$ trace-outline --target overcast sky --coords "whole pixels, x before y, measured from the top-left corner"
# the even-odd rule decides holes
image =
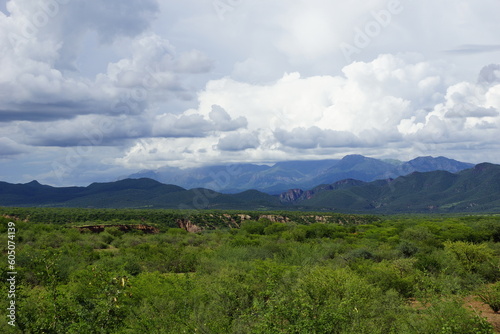
[[[500,163],[500,22],[500,2],[496,0],[204,0],[101,0],[0,0],[0,181],[25,183],[34,179],[50,185],[86,185],[94,181],[108,181],[144,169],[154,169],[164,166],[186,167],[243,162],[263,164],[286,160],[338,158],[355,153],[373,157],[406,160],[425,155],[442,156],[473,163],[486,161]]]

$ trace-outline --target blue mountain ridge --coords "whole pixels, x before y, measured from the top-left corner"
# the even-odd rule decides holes
[[[226,194],[203,188],[186,189],[178,186],[165,184],[148,178],[119,180],[114,182],[94,183],[86,187],[53,187],[33,181],[25,184],[12,184],[0,181],[0,206],[63,207],[106,208],[155,208],[193,210],[211,209],[328,211],[352,213],[389,213],[436,212],[441,213],[464,212],[483,212],[498,213],[500,209],[500,165],[481,163],[472,168],[453,173],[441,170],[422,172],[413,172],[408,175],[371,181],[346,179],[329,184],[322,184],[305,191],[297,188],[291,189],[279,196],[267,194],[256,190],[248,190],[234,194]]]
[[[270,165],[243,164],[225,165],[182,169],[180,168],[166,167],[155,170],[145,170],[125,177],[128,178],[150,178],[166,184],[175,184],[184,188],[207,188],[224,193],[238,193],[246,190],[253,189],[270,194],[277,195],[292,188],[310,189],[321,184],[331,184],[344,179],[353,179],[368,182],[380,179],[394,178],[417,171],[422,172],[442,170],[454,173],[473,167],[475,165],[442,157],[419,157],[406,162],[383,160],[357,155],[348,155],[341,159],[283,161]]]

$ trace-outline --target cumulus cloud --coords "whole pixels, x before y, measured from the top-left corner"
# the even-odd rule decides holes
[[[355,63],[345,67],[343,76],[322,76],[302,77],[297,73],[286,74],[280,79],[272,83],[263,85],[252,85],[227,78],[211,81],[200,95],[200,112],[207,113],[211,105],[217,104],[230,111],[234,117],[248,115],[249,129],[259,128],[264,124],[272,129],[281,128],[288,129],[299,126],[306,128],[313,126],[340,131],[349,131],[359,135],[363,130],[375,129],[383,131],[394,131],[401,118],[409,117],[416,110],[431,107],[442,100],[446,87],[446,82],[439,78],[445,70],[438,65],[418,60],[413,60],[411,55],[407,59],[390,55],[384,55],[368,63]]]
[[[3,121],[25,120],[32,121],[67,119],[80,115],[99,114],[135,114],[143,112],[151,103],[177,99],[186,100],[194,96],[185,84],[187,77],[211,71],[212,61],[202,51],[194,50],[178,52],[167,40],[148,30],[152,19],[159,9],[156,1],[109,1],[99,4],[90,4],[84,1],[68,1],[57,0],[46,2],[12,0],[6,5],[10,15],[0,14],[0,67],[4,69],[0,75],[0,113]],[[104,72],[91,79],[78,72],[76,62],[84,43],[84,37],[90,32],[95,32],[102,43],[120,45],[117,54],[125,56],[115,62],[110,62]]]
[[[243,151],[249,149],[253,149],[257,148],[260,144],[257,133],[232,133],[220,138],[216,147],[216,149],[223,151]]]
[[[212,129],[210,122],[206,120],[203,116],[197,114],[176,116],[170,114],[166,114],[159,117],[153,128],[153,134],[157,137],[205,137],[207,132]]]
[[[189,111],[179,116],[169,114],[165,114],[158,117],[153,127],[153,136],[158,137],[206,137],[209,132],[219,131],[224,132],[236,130],[246,127],[247,121],[245,117],[239,117],[233,120],[225,110],[218,106],[214,106],[206,119],[203,115]]]
[[[82,148],[94,150],[86,163],[100,165],[106,163],[134,168],[158,167],[165,164],[179,166],[247,161],[267,163],[291,158],[315,159],[353,153],[404,159],[421,155],[444,155],[465,160],[494,156],[500,147],[498,140],[500,121],[500,65],[495,64],[498,54],[498,5],[495,0],[401,1],[401,9],[352,56],[352,63],[342,54],[341,45],[354,42],[358,32],[377,23],[376,14],[388,9],[388,0],[356,1],[348,4],[325,0],[229,2],[231,8],[221,16],[210,3],[188,0],[181,2],[146,0],[91,2],[80,0],[10,0],[0,18],[0,122],[5,137],[1,142],[4,152],[43,151],[48,157],[41,160],[65,159],[63,151]]]
[[[227,120],[245,116],[247,121],[247,130],[242,132],[228,127],[224,129],[236,131],[219,139],[217,145],[213,146],[217,150],[236,153],[247,148],[255,149],[258,159],[292,149],[297,153],[338,154],[344,152],[372,153],[378,150],[382,152],[406,152],[410,157],[435,151],[460,150],[466,145],[493,145],[498,136],[500,93],[500,86],[493,79],[488,83],[459,82],[448,86],[447,66],[439,62],[428,62],[415,55],[402,56],[383,55],[370,62],[354,63],[345,67],[342,76],[301,77],[298,73],[287,74],[273,83],[253,85],[226,78],[209,82],[204,91],[199,94],[200,103],[197,113],[222,124]]]
[[[479,83],[461,82],[450,86],[447,90],[442,103],[437,103],[425,117],[418,122],[415,117],[402,120],[399,126],[400,132],[409,138],[416,138],[437,144],[444,143],[454,144],[465,143],[475,146],[482,146],[496,141],[500,127],[500,112],[500,85],[494,80],[479,80]],[[486,73],[491,73],[491,69],[497,66],[486,66],[481,72],[483,76]]]
[[[241,116],[233,120],[226,110],[221,107],[217,105],[213,105],[212,110],[209,114],[209,118],[213,121],[217,130],[222,131],[231,131],[236,130],[242,128],[246,128],[248,124],[246,117]]]

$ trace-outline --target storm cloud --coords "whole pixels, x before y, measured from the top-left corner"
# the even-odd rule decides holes
[[[3,169],[2,180],[20,182],[34,179],[60,185],[84,184],[97,180],[108,180],[140,169],[170,166],[182,167],[239,162],[270,163],[283,160],[332,158],[354,153],[383,158],[410,159],[420,155],[442,155],[469,162],[497,161],[500,130],[500,50],[497,33],[500,29],[497,17],[500,6],[496,0],[393,1],[385,0],[343,2],[322,0],[304,1],[229,1],[223,12],[211,3],[188,0],[182,2],[145,0],[92,2],[80,0],[9,0],[0,2],[0,55],[0,159]],[[357,50],[347,57],[342,48],[347,44]],[[64,167],[64,173],[54,176],[54,163]]]

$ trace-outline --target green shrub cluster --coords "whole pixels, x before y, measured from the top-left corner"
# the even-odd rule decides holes
[[[165,228],[158,234],[144,234],[140,231],[126,232],[111,226],[101,233],[81,232],[65,225],[20,220],[16,222],[17,328],[11,328],[6,321],[0,324],[0,333],[284,333],[493,333],[493,327],[478,314],[463,306],[464,296],[475,295],[498,310],[500,273],[498,227],[499,217],[391,217],[347,224],[294,222],[278,223],[256,218],[245,222],[238,229],[230,228],[191,233],[175,227]],[[0,245],[3,254],[7,254],[6,218],[0,218]],[[0,270],[2,294],[6,295],[7,270],[4,265]],[[6,310],[8,300],[1,300],[0,308]]]

